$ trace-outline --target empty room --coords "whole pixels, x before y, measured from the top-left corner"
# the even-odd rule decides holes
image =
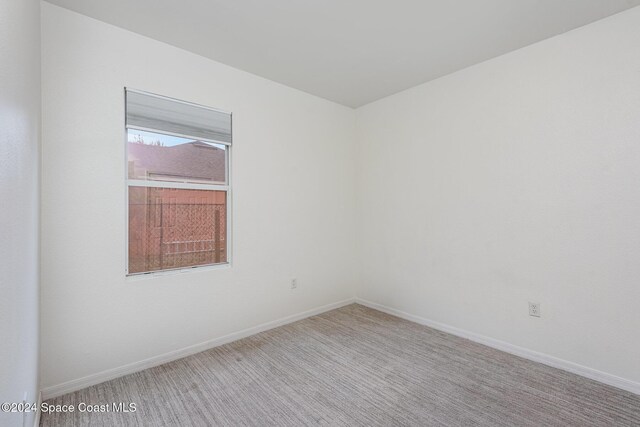
[[[271,0],[0,0],[0,427],[220,426],[640,426],[640,0]]]

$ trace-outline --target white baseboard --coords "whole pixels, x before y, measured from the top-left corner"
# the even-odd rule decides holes
[[[621,389],[640,395],[640,383],[626,379],[591,368],[535,351],[482,335],[411,314],[377,303],[362,299],[356,297],[356,303],[423,325],[464,338],[518,356],[556,368],[560,369]]]
[[[354,303],[355,299],[352,298],[323,306],[262,324],[197,344],[136,362],[59,384],[43,388],[41,392],[41,398],[48,399],[56,397],[113,379],[176,360],[194,354],[256,334],[268,330],[300,320],[335,309]]]

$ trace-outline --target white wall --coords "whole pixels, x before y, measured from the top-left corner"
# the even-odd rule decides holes
[[[0,201],[0,234],[0,402],[22,402],[26,391],[28,401],[32,403],[37,400],[38,384],[38,251],[38,228],[40,105],[40,5],[38,0],[1,0],[0,5]],[[22,426],[22,414],[0,412],[0,426]]]
[[[367,105],[357,111],[360,167],[363,278],[357,296],[389,307],[514,344],[635,381],[640,381],[640,136],[640,7]],[[527,301],[541,302],[542,319],[528,317]]]
[[[42,285],[42,382],[44,388],[193,345],[253,326],[353,297],[358,272],[352,261],[356,257],[355,150],[355,111],[43,2],[42,33],[43,98]],[[234,112],[233,181],[233,264],[231,268],[141,279],[125,279],[125,190],[123,86],[141,89]],[[290,279],[298,278],[298,290],[290,290]]]
[[[343,107],[57,7],[43,3],[42,382],[45,389],[216,338],[272,320],[352,297],[355,287],[360,298],[640,382],[639,302],[640,208],[640,119],[640,7],[354,110]],[[122,87],[128,86],[233,111],[234,264],[232,268],[141,279],[124,278],[125,226],[123,112]],[[542,303],[542,319],[528,317],[527,301]],[[289,290],[290,278],[298,277],[299,290]]]

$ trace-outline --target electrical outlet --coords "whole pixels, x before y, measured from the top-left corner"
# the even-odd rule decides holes
[[[529,315],[535,317],[541,317],[541,314],[540,303],[529,302]]]
[[[294,290],[292,289],[297,289],[297,278],[296,280],[295,278],[291,280],[291,289]]]

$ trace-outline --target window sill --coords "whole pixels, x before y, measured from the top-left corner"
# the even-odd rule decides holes
[[[196,266],[188,268],[173,269],[144,273],[135,273],[126,275],[126,281],[134,281],[143,280],[167,276],[171,276],[190,273],[211,271],[228,269],[231,268],[231,262],[215,264],[210,265]]]

